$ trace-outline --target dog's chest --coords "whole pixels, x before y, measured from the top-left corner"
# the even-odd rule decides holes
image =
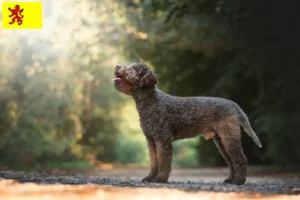
[[[144,133],[144,134],[148,135],[152,135],[152,134],[161,132],[167,129],[169,129],[169,120],[167,120],[168,116],[165,114],[166,112],[164,108],[160,108],[149,106],[148,108],[143,110],[140,112],[139,113],[140,125]]]

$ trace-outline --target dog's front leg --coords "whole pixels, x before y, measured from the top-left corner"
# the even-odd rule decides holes
[[[157,155],[156,148],[154,140],[148,137],[146,137],[148,145],[149,156],[150,160],[150,171],[149,175],[142,179],[142,182],[151,182],[156,176],[158,172],[158,166]]]
[[[158,173],[156,177],[152,180],[149,182],[165,183],[167,182],[171,171],[172,153],[172,140],[166,140],[162,141],[155,141],[156,149],[157,153],[158,169]]]

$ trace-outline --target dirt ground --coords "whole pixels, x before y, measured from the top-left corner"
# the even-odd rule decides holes
[[[114,169],[105,169],[74,171],[69,171],[53,170],[45,172],[26,172],[0,171],[0,199],[19,199],[28,199],[32,200],[37,199],[63,199],[72,198],[72,200],[81,199],[109,199],[113,200],[152,199],[158,200],[179,199],[228,199],[300,199],[300,173],[284,173],[278,172],[268,173],[268,171],[262,172],[250,170],[247,182],[243,185],[239,186],[227,184],[223,184],[221,180],[225,179],[228,172],[226,168],[178,169],[173,170],[168,184],[143,183],[139,180],[148,173],[148,169],[132,168],[116,168]]]

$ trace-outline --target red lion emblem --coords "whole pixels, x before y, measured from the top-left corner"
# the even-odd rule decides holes
[[[16,19],[19,26],[20,25],[21,25],[23,21],[22,18],[25,17],[21,14],[24,10],[25,9],[20,9],[20,6],[19,5],[15,5],[14,9],[12,9],[9,7],[8,9],[11,13],[11,15],[9,15],[10,18],[13,17],[11,22],[8,23],[11,24],[11,25],[15,23]]]

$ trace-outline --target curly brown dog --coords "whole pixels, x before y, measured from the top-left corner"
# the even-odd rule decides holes
[[[259,147],[263,147],[252,129],[247,117],[240,107],[234,102],[223,98],[209,97],[178,97],[169,95],[161,91],[156,87],[157,81],[157,76],[144,64],[138,63],[134,63],[129,65],[116,65],[114,83],[117,90],[134,98],[139,115],[141,127],[147,140],[150,159],[151,169],[150,173],[141,181],[152,182],[167,182],[171,171],[172,151],[172,142],[181,139],[202,136],[207,140],[213,138],[214,142],[230,168],[230,174],[228,178],[224,180],[224,183],[231,183],[240,185],[245,183],[247,174],[247,159],[243,152],[241,141],[241,135],[240,124],[244,127],[245,132],[250,136]]]

